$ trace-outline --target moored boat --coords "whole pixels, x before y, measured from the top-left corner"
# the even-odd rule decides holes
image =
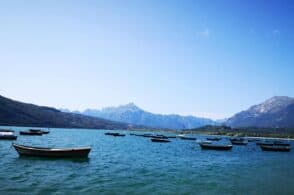
[[[9,129],[0,129],[0,132],[10,132],[14,133],[16,131]]]
[[[231,138],[230,140],[233,145],[247,145],[248,143],[248,141],[243,138]]]
[[[191,137],[187,137],[183,136],[185,137],[179,137],[180,139],[185,140],[196,140],[198,138]]]
[[[179,134],[175,136],[178,138],[185,137],[187,135],[183,134]]]
[[[114,137],[118,136],[125,136],[125,134],[116,133],[108,132],[106,133],[104,134],[106,135],[116,136]]]
[[[0,140],[16,140],[17,138],[17,136],[15,135],[0,135]]]
[[[62,158],[87,158],[89,153],[91,149],[90,147],[76,148],[50,148],[40,147],[26,146],[13,143],[13,146],[20,156],[26,156],[43,157]]]
[[[220,144],[208,143],[202,142],[198,144],[200,145],[202,149],[217,150],[231,150],[233,146],[229,144],[225,145],[226,144]]]
[[[39,129],[29,129],[29,132],[33,132],[34,133],[35,132],[45,134],[49,134],[50,132],[51,131],[47,131]]]
[[[246,145],[249,143],[247,141],[243,140],[231,140],[231,143],[234,145]]]
[[[17,137],[14,133],[14,131],[8,130],[7,131],[5,130],[1,131],[3,130],[0,130],[0,140],[16,140],[17,138]]]
[[[151,138],[160,139],[168,139],[168,137],[161,135],[154,135],[156,136],[151,136]]]
[[[142,137],[144,137],[151,138],[155,136],[154,134],[143,134]]]
[[[273,146],[265,145],[260,145],[260,146],[263,151],[277,151],[284,152],[288,152],[292,149],[291,148],[290,146],[285,146],[271,145]]]
[[[43,133],[42,132],[38,132],[26,131],[20,131],[19,134],[22,135],[26,135],[39,136],[43,135]]]
[[[159,142],[166,143],[171,141],[167,139],[165,139],[155,138],[151,138],[151,141],[154,142]]]

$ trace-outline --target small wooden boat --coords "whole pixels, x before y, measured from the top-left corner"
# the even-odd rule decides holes
[[[0,140],[16,140],[17,138],[17,137],[14,133],[14,131],[10,130],[0,130]]]
[[[198,138],[188,137],[179,137],[180,139],[185,140],[196,140]]]
[[[233,145],[247,145],[248,144],[248,140],[247,142],[244,138],[231,138],[230,140]]]
[[[246,145],[249,143],[247,141],[243,140],[231,140],[231,143],[234,145]]]
[[[116,136],[114,137],[118,136],[125,136],[125,134],[116,133],[108,132],[106,133],[104,134],[106,135]]]
[[[47,131],[39,129],[29,129],[30,132],[39,132],[43,134],[49,134],[50,132],[51,131]]]
[[[166,143],[171,141],[167,139],[165,139],[155,138],[151,138],[151,141],[154,142],[159,142]]]
[[[89,153],[91,149],[90,147],[78,148],[49,148],[37,147],[20,145],[13,143],[13,146],[20,156],[26,156],[43,157],[62,158],[87,158]]]
[[[151,138],[156,135],[150,134],[144,134],[142,136],[144,137]]]
[[[224,145],[220,144],[206,143],[203,142],[198,144],[200,145],[202,149],[217,150],[231,150],[233,146],[231,145]]]
[[[290,146],[282,146],[274,145],[270,146],[266,145],[260,145],[260,146],[263,151],[277,151],[284,152],[288,152],[292,149],[291,148]]]
[[[222,139],[219,137],[207,137],[206,139],[210,141],[218,141]]]
[[[179,134],[175,136],[178,138],[185,137],[187,135],[183,134]]]
[[[27,135],[36,136],[40,136],[44,134],[42,132],[38,132],[24,131],[20,131],[20,135]]]
[[[164,136],[159,135],[161,136],[157,135],[154,135],[156,136],[151,136],[151,138],[160,139],[168,139],[168,137]]]
[[[3,132],[10,132],[14,133],[15,131],[14,130],[6,129],[0,129],[0,133]]]
[[[17,138],[17,136],[13,134],[12,135],[4,134],[0,134],[0,140],[16,140]]]

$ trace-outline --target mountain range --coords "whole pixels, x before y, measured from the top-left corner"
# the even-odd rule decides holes
[[[133,126],[132,125],[125,123],[110,121],[102,118],[92,117],[74,113],[66,113],[51,107],[39,106],[31,104],[25,103],[20,102],[13,100],[0,96],[0,125],[19,126],[49,127],[70,128],[82,128],[105,129],[127,129]]]
[[[210,119],[191,116],[182,116],[174,114],[168,115],[156,114],[145,111],[140,108],[133,103],[128,104],[116,107],[108,107],[100,110],[96,109],[87,109],[80,113],[85,115],[103,118],[110,120],[152,127],[175,129],[191,129],[207,125],[216,125],[223,124],[234,127],[269,127],[273,128],[277,127],[294,128],[294,98],[283,96],[275,96],[262,103],[255,105],[244,111],[238,113],[227,119],[214,121]]]
[[[128,103],[130,104],[123,105],[116,107],[110,107],[104,108],[100,110],[96,109],[88,109],[80,113],[85,115],[103,118],[115,121],[123,122],[150,127],[160,128],[175,129],[188,129],[202,126],[207,125],[214,125],[218,123],[210,119],[191,116],[182,116],[174,114],[165,115],[161,114],[156,114],[149,112],[145,111],[137,106],[133,103]]]
[[[275,96],[258,105],[255,105],[244,111],[240,112],[236,114],[225,122],[228,125],[234,127],[269,127],[280,128],[278,127],[293,128],[294,126],[294,98],[289,97],[285,96]]]
[[[207,125],[216,125],[220,123],[219,121],[214,121],[210,119],[191,116],[182,116],[174,114],[167,115],[159,114],[155,114],[145,111],[132,103],[116,107],[110,107],[99,110],[93,109],[88,109],[82,112],[71,112],[68,110],[59,110],[54,108],[24,103],[0,96],[0,125],[21,126],[57,127],[66,128],[82,128],[105,129],[118,129],[141,128],[150,127],[154,128],[177,129],[191,129]],[[262,103],[255,105],[244,111],[241,111],[221,123],[236,128],[241,127],[257,127],[286,128],[294,128],[294,98],[283,96],[275,96]]]

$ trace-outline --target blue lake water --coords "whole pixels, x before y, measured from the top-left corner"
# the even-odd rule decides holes
[[[18,136],[17,143],[38,146],[66,147],[87,146],[92,147],[88,160],[70,160],[62,159],[20,158],[16,152],[11,146],[11,141],[0,141],[0,181],[1,185],[0,194],[133,194],[294,194],[294,156],[293,151],[284,153],[276,152],[264,152],[254,143],[250,143],[246,146],[236,146],[230,151],[214,151],[202,150],[195,141],[174,139],[169,143],[152,143],[149,138],[130,136],[128,131],[119,131],[128,135],[124,137],[104,136],[105,130],[69,129],[50,129],[50,134],[41,136]],[[10,127],[17,131],[28,128]],[[201,140],[205,137],[195,136]]]

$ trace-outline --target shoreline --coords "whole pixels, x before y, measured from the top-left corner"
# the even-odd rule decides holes
[[[253,132],[239,132],[241,131],[233,132],[234,131],[226,132],[218,132],[206,130],[191,131],[187,130],[182,130],[162,129],[151,128],[149,129],[145,128],[139,129],[104,129],[84,128],[77,128],[57,127],[44,127],[24,126],[16,126],[0,125],[0,129],[5,129],[22,128],[28,128],[49,129],[70,129],[74,130],[77,129],[81,130],[85,129],[90,130],[101,130],[116,131],[120,131],[141,132],[153,132],[180,134],[201,135],[221,136],[232,137],[236,136],[250,138],[257,139],[255,138],[266,139],[273,139],[290,140],[294,140],[294,135],[290,134],[273,134],[269,133]],[[261,136],[251,135],[249,134],[258,134]]]

